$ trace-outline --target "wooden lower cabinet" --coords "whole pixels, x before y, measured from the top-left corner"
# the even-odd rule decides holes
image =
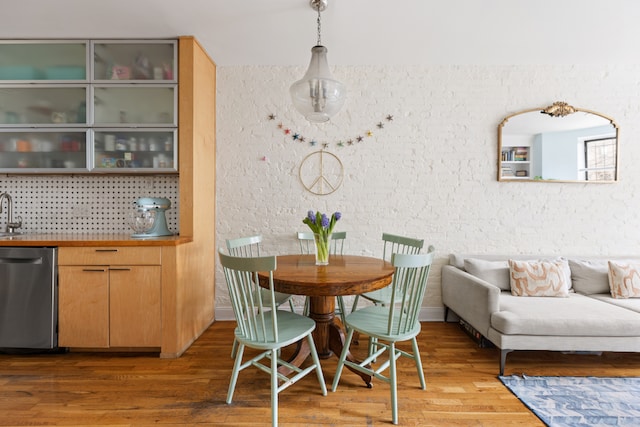
[[[67,347],[99,348],[120,347],[160,347],[162,343],[162,302],[160,248],[145,248],[136,255],[136,248],[59,248],[59,324],[58,341],[60,346]],[[100,260],[110,262],[110,265],[99,265]],[[138,263],[154,263],[157,265],[135,265]],[[91,263],[87,265],[70,265],[84,262]]]
[[[61,347],[78,347],[105,348],[109,347],[109,275],[106,267],[74,266],[60,266],[58,273],[58,299],[59,303],[58,314],[58,342]]]
[[[110,267],[109,316],[109,341],[111,347],[160,347],[162,343],[161,330],[161,266],[156,266]]]

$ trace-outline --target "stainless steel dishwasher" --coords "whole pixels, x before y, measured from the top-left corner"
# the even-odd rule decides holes
[[[57,347],[57,248],[39,247],[0,247],[0,349],[53,349]]]

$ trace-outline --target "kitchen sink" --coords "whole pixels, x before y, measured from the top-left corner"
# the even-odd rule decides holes
[[[0,232],[0,239],[13,237],[16,236],[20,236],[26,234],[23,232]]]

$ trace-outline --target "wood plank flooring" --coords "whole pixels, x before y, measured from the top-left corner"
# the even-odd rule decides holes
[[[241,373],[232,405],[225,404],[229,376],[232,368],[231,351],[233,322],[215,322],[180,359],[161,359],[152,354],[73,353],[38,355],[0,355],[0,426],[270,426],[269,376],[252,368]],[[541,422],[498,381],[498,349],[481,349],[454,323],[424,323],[419,340],[427,383],[427,390],[420,390],[413,364],[403,358],[399,363],[399,425],[410,426],[544,426]],[[280,394],[280,426],[374,426],[391,425],[389,386],[375,379],[373,389],[367,389],[355,374],[345,370],[337,391],[322,397],[315,375],[310,375]],[[514,352],[508,356],[506,374],[600,376],[640,376],[640,354],[606,353],[602,355],[575,355],[547,352]],[[326,384],[330,387],[336,367],[336,357],[322,361]],[[362,339],[360,345],[351,348],[356,355],[367,349]]]

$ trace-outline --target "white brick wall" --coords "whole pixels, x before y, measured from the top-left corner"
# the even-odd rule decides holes
[[[335,77],[346,83],[350,96],[343,110],[327,124],[311,124],[291,108],[287,87],[305,72],[301,67],[219,67],[217,106],[217,248],[223,248],[225,239],[257,233],[263,234],[267,253],[279,254],[299,251],[294,233],[305,228],[301,221],[308,209],[344,213],[337,230],[348,231],[347,253],[381,256],[381,233],[386,232],[424,238],[437,249],[437,260],[430,277],[424,317],[441,320],[440,269],[451,252],[571,254],[637,254],[640,241],[639,223],[640,199],[634,197],[640,186],[640,174],[636,166],[640,161],[640,66],[460,66],[426,67],[342,67],[334,70]],[[506,115],[523,109],[549,105],[555,101],[564,101],[614,117],[620,127],[620,182],[608,185],[529,183],[497,183],[497,126]],[[329,196],[319,196],[307,192],[298,181],[298,168],[304,156],[318,149],[284,136],[276,126],[278,121],[305,135],[330,143],[329,150],[342,160],[346,173],[342,188]],[[216,276],[216,315],[219,320],[232,317],[223,276],[218,269]],[[371,129],[375,135],[354,146],[336,147],[335,143]],[[395,116],[393,122],[380,131],[374,125],[388,114]],[[277,114],[276,122],[266,119],[269,113]]]

